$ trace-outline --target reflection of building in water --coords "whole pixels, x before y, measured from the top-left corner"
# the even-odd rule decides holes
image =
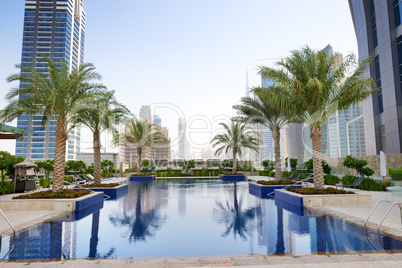
[[[34,259],[63,259],[76,258],[77,232],[76,222],[51,222],[49,223],[43,224],[21,233],[16,234],[16,241],[14,248],[9,255],[9,259]]]
[[[186,195],[187,189],[179,189],[178,194],[178,214],[181,216],[185,216],[186,212]]]

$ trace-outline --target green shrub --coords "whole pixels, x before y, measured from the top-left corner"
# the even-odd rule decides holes
[[[42,186],[44,188],[49,188],[49,187],[52,183],[52,179],[48,178],[41,178],[39,181],[40,186]]]
[[[68,182],[73,183],[74,181],[74,179],[73,178],[69,176],[65,176],[64,180]]]
[[[111,177],[111,172],[106,168],[105,167],[102,171],[101,176],[104,177]]]
[[[268,176],[271,177],[275,177],[275,173],[276,174],[274,171],[270,171]]]
[[[386,180],[385,183],[385,187],[389,187],[394,186],[394,183],[388,180]]]
[[[88,190],[81,190],[77,191],[71,190],[62,190],[64,191],[54,193],[51,191],[41,191],[30,194],[16,196],[12,198],[15,199],[48,199],[67,198],[75,198],[80,197],[86,195],[90,193]]]
[[[128,173],[133,172],[135,171],[131,168],[128,168],[124,170],[124,173]]]
[[[375,171],[372,169],[365,166],[368,164],[366,160],[363,160],[351,157],[352,156],[348,155],[344,158],[343,164],[344,166],[355,170],[361,177],[365,176],[369,176],[373,175]]]
[[[307,173],[303,173],[300,177],[301,180],[305,179],[311,174]]]
[[[0,195],[4,195],[7,194],[12,193],[14,189],[13,186],[14,186],[13,181],[0,181]]]
[[[359,189],[370,191],[384,191],[386,190],[386,186],[381,182],[377,182],[377,181],[369,177],[368,177],[361,183]],[[346,175],[342,177],[342,184],[345,185],[351,185],[357,177],[355,176],[350,175]]]
[[[268,181],[261,180],[257,181],[258,184],[265,185],[290,185],[294,184],[294,181],[290,180],[284,180],[272,181]]]
[[[270,160],[265,160],[261,162],[261,164],[264,168],[264,170],[271,171],[275,168],[275,162]]]
[[[266,170],[262,170],[264,171],[259,171],[260,176],[268,176],[270,171]]]
[[[389,168],[388,171],[390,177],[394,180],[402,180],[402,167],[395,169]]]
[[[313,158],[312,158],[305,162],[304,162],[303,166],[307,169],[308,172],[313,172]],[[322,160],[323,173],[324,172],[326,174],[330,174],[332,169],[329,165],[325,160]]]
[[[347,191],[334,188],[331,187],[323,189],[307,188],[296,188],[290,187],[286,190],[293,192],[304,195],[312,195],[331,194],[353,194],[355,193],[351,191]]]
[[[283,171],[282,173],[282,177],[289,177],[291,175],[290,172],[286,171]]]
[[[335,175],[327,174],[325,174],[324,177],[324,184],[329,185],[335,185],[339,183],[340,181],[339,177]]]
[[[382,183],[384,182],[379,182],[369,177],[367,178],[365,178],[365,179],[362,183],[359,188],[363,190],[374,191],[386,191],[386,186]]]

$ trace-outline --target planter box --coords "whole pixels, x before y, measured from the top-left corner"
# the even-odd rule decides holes
[[[327,206],[350,205],[371,205],[371,195],[365,194],[341,194],[319,195],[303,195],[287,191],[288,190],[275,190],[275,199],[284,202],[288,203],[297,207],[312,207]]]
[[[245,175],[228,175],[220,174],[219,177],[221,179],[224,181],[236,182],[245,181]]]
[[[106,195],[110,196],[111,197],[116,197],[124,194],[128,192],[128,184],[122,184],[124,185],[119,185],[115,187],[92,187],[87,189],[89,189],[96,192],[102,192]]]
[[[130,176],[130,181],[139,182],[143,182],[155,180],[155,175],[150,175],[148,176]]]
[[[83,210],[95,205],[103,204],[103,193],[92,193],[78,198],[70,199],[22,199],[0,200],[0,209],[7,211],[35,211],[33,210],[69,211],[70,212]]]
[[[251,182],[249,184],[249,193],[260,198],[271,198],[275,196],[275,190],[277,189],[281,189],[290,185],[262,185],[257,183]],[[294,185],[296,186],[291,186],[297,188],[302,188],[302,186],[300,185]]]
[[[29,190],[34,190],[35,188],[35,181],[31,180],[26,180],[28,181],[16,181],[15,188],[15,192],[18,193],[22,193]]]

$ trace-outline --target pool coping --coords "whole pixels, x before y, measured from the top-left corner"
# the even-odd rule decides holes
[[[359,218],[340,212],[334,211],[327,207],[308,207],[308,209],[323,213],[323,214],[337,218],[353,224],[364,228],[364,223],[365,221]],[[402,231],[397,229],[382,225],[380,229],[381,233],[392,238],[402,241]],[[367,225],[367,229],[371,231],[377,232],[377,224],[374,224],[368,221]]]

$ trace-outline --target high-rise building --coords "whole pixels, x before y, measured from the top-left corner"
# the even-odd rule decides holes
[[[186,137],[186,122],[185,118],[179,118],[178,121],[178,136],[179,134],[178,141],[178,155],[177,157],[181,159],[187,159],[189,156],[189,146]]]
[[[143,105],[140,110],[140,119],[143,120],[147,120],[150,124],[151,122],[151,109],[149,105]]]
[[[161,118],[157,115],[155,115],[154,118],[153,122],[156,126],[157,127],[161,128],[162,126],[161,122]]]
[[[373,78],[379,91],[363,101],[363,117],[365,133],[366,155],[378,155],[382,151],[388,154],[400,154],[402,150],[402,32],[402,6],[401,1],[381,0],[349,0],[349,4],[353,21],[358,44],[359,58],[362,59],[370,57],[372,60],[370,67],[364,75]]]
[[[46,55],[53,59],[57,67],[60,66],[60,60],[64,60],[68,65],[70,71],[83,63],[86,15],[82,7],[84,0],[60,0],[56,1],[48,0],[26,0],[25,5],[23,37],[21,64],[33,66],[39,70],[45,73],[46,69],[34,60],[44,62],[42,55]],[[18,118],[17,125],[19,127],[33,130],[37,133],[30,133],[24,134],[24,139],[16,141],[16,155],[34,161],[54,158],[56,138],[55,136],[56,124],[56,120],[49,120],[45,129],[41,127],[42,115],[33,116],[23,115]],[[75,159],[76,154],[80,152],[80,129],[76,128],[69,132],[66,159]]]

